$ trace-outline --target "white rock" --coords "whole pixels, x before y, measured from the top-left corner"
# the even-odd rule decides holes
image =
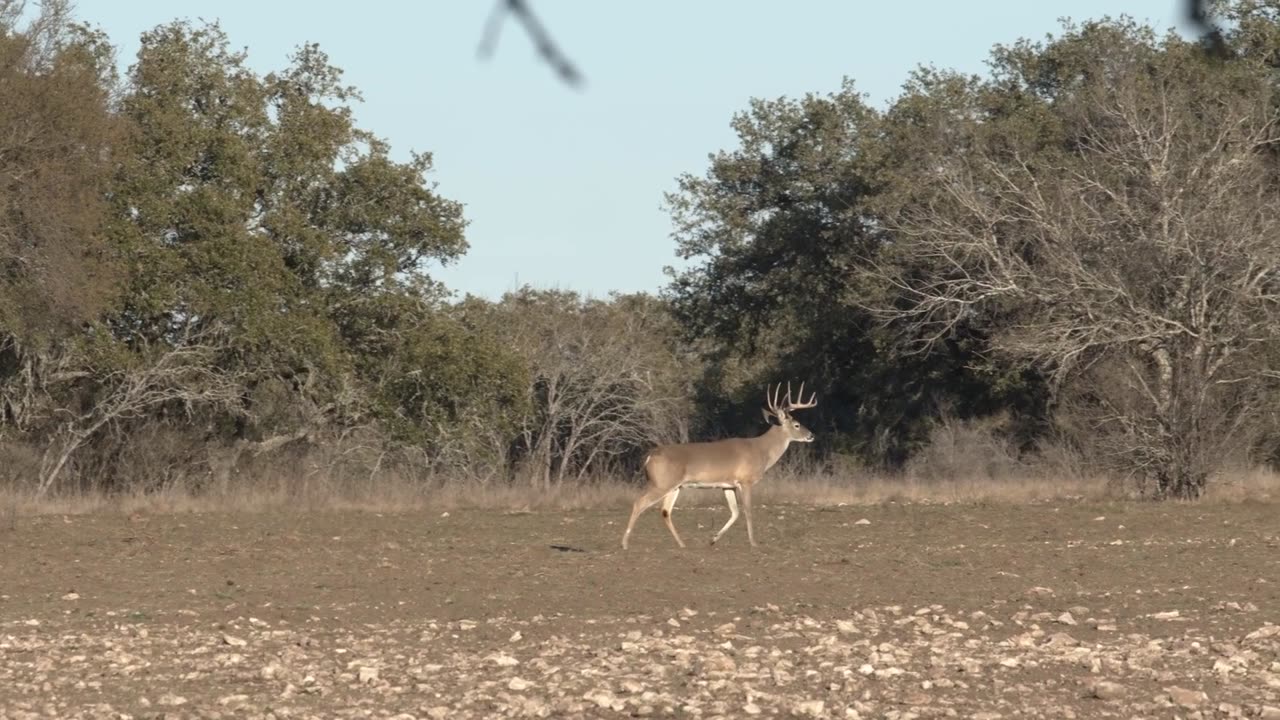
[[[513,667],[521,663],[518,659],[505,653],[495,653],[484,658],[489,662],[499,667]]]
[[[610,709],[617,700],[613,693],[606,690],[595,690],[582,695],[583,699],[593,703],[598,707],[604,709]]]
[[[1208,695],[1202,691],[1189,690],[1181,687],[1173,686],[1173,687],[1164,688],[1169,698],[1174,704],[1186,709],[1197,709],[1208,701]]]
[[[811,700],[798,703],[793,707],[793,712],[798,715],[810,717],[821,717],[825,710],[825,702],[821,700]]]
[[[1101,680],[1090,686],[1090,694],[1094,697],[1099,699],[1108,700],[1120,698],[1124,694],[1125,686],[1115,682]]]
[[[507,687],[513,691],[523,691],[532,686],[532,683],[519,677],[513,677],[508,683]]]

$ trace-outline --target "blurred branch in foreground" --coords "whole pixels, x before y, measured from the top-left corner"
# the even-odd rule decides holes
[[[524,0],[499,0],[486,24],[478,52],[479,58],[488,59],[493,53],[504,16],[510,15],[523,24],[538,53],[553,69],[566,84],[579,89],[583,84],[583,77],[576,67],[563,53]]]

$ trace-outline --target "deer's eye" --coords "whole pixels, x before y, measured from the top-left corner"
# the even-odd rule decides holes
[[[800,426],[801,425],[797,422],[794,422],[792,426],[798,429]]]

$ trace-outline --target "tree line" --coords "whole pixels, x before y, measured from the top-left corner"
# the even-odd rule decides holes
[[[137,57],[121,75],[109,37],[74,20],[65,1],[47,1],[30,21],[16,0],[0,0],[0,451],[6,483],[38,493],[218,487],[272,457],[306,458],[323,473],[410,473],[426,482],[520,483],[539,488],[629,474],[652,443],[760,432],[761,392],[771,380],[803,378],[823,396],[812,422],[820,455],[894,469],[922,451],[940,417],[997,418],[996,431],[1030,457],[1049,443],[1065,444],[1154,497],[1196,497],[1228,461],[1271,462],[1278,452],[1275,412],[1280,307],[1276,65],[1280,63],[1280,9],[1256,0],[1223,3],[1228,61],[1189,41],[1122,18],[1067,24],[1051,39],[995,46],[985,77],[922,66],[884,108],[873,107],[849,80],[836,92],[753,102],[731,120],[739,143],[713,155],[705,172],[682,175],[667,198],[678,255],[688,261],[660,293],[593,297],[524,287],[496,300],[457,298],[429,273],[467,251],[463,207],[430,181],[430,153],[395,160],[386,141],[355,123],[350,107],[360,96],[318,46],[302,46],[283,70],[258,75],[216,24],[167,23],[144,34]]]

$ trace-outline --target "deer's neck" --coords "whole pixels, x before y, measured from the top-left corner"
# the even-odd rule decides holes
[[[781,457],[785,452],[791,441],[781,426],[773,424],[768,431],[757,437],[757,441],[762,451],[765,471],[771,468]]]

